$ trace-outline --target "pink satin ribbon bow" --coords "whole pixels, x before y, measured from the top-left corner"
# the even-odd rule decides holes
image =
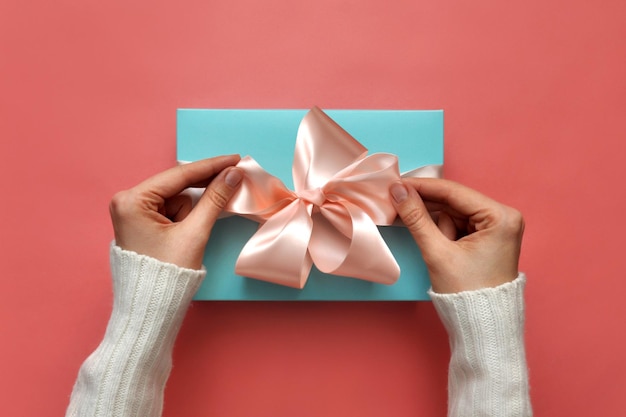
[[[377,225],[391,225],[397,216],[389,195],[389,185],[401,179],[396,155],[379,153],[367,156],[367,150],[316,106],[305,115],[298,129],[292,173],[295,191],[290,190],[277,178],[264,171],[252,157],[244,157],[237,166],[246,172],[241,186],[224,211],[246,217],[262,224],[243,248],[234,269],[237,274],[295,288],[303,288],[313,263],[324,273],[350,277],[386,284],[393,284],[399,278],[400,268],[377,229]],[[433,172],[426,172],[426,176],[438,176],[438,169]]]

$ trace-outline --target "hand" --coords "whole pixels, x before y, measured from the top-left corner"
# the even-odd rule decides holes
[[[174,167],[150,178],[131,189],[119,192],[111,199],[110,211],[114,229],[116,244],[123,249],[129,250],[186,268],[201,269],[204,251],[212,228],[221,211],[238,187],[243,176],[243,171],[233,166],[241,159],[237,154],[207,159]],[[192,208],[191,197],[180,193],[188,187],[207,187],[196,205]]]
[[[469,188],[447,180],[412,178],[393,184],[390,188],[393,202],[400,217],[410,231],[421,250],[425,262],[429,270],[433,291],[439,293],[452,293],[496,286],[511,281],[517,277],[524,222],[520,212],[497,202]]]

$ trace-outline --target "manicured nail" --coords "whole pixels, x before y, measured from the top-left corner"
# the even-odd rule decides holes
[[[392,196],[396,203],[401,203],[406,199],[408,195],[408,191],[404,184],[400,183],[395,183],[390,187],[390,191]]]
[[[242,169],[232,168],[227,173],[225,177],[225,183],[229,186],[234,188],[235,187],[240,183],[243,177],[243,172],[240,170]]]

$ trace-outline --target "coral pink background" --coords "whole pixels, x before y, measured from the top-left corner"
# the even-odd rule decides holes
[[[321,0],[310,2],[282,0],[154,1],[0,1],[0,109],[1,163],[0,408],[6,416],[57,416],[63,414],[79,365],[101,340],[112,304],[107,251],[112,236],[107,207],[111,194],[175,163],[175,110],[179,107],[284,108],[445,109],[446,175],[520,209],[528,221],[521,266],[527,273],[527,346],[535,415],[602,416],[622,414],[626,381],[624,303],[626,262],[624,257],[626,65],[626,4],[622,1],[419,1]],[[430,303],[256,303],[194,303],[176,345],[173,373],[166,391],[165,416],[445,416],[448,346],[446,334]]]

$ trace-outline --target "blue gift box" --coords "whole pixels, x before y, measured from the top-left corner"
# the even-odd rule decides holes
[[[376,284],[362,280],[323,274],[314,266],[304,289],[295,289],[236,275],[234,271],[237,258],[242,248],[258,227],[258,223],[239,217],[219,219],[212,232],[204,259],[208,275],[195,297],[196,300],[293,300],[410,301],[429,299],[427,291],[430,286],[427,270],[418,249],[406,228],[394,226],[378,228],[401,268],[400,279],[393,285]],[[282,180],[288,188],[293,189],[291,169],[298,127],[307,110],[230,110],[178,109],[177,114],[177,159],[183,161],[193,161],[217,155],[238,153],[252,156],[266,171]],[[368,154],[379,152],[393,153],[399,157],[400,171],[406,172],[424,165],[443,163],[443,111],[340,110],[325,110],[326,113],[369,150]]]

